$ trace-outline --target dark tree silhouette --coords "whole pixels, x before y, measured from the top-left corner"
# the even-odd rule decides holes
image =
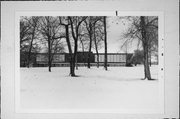
[[[91,15],[90,18],[89,16],[87,20],[86,18],[85,24],[86,22],[86,27],[88,32],[89,38],[89,46],[88,59],[88,68],[90,68],[90,56],[92,45],[93,29],[93,18]]]
[[[104,39],[104,28],[102,27],[104,27],[103,23],[103,19],[101,16],[101,20],[100,20],[97,22],[96,23],[94,29],[93,33],[94,31],[94,42],[96,54],[97,58],[96,56],[97,63],[97,67],[99,67],[99,54],[98,50],[102,47],[101,44],[102,46],[102,42]]]
[[[21,17],[20,22],[20,50],[23,50],[23,44],[24,46],[23,42],[28,41],[30,38],[29,31],[30,33],[30,27],[31,29],[30,25],[25,17]]]
[[[57,17],[47,16],[43,17],[41,17],[41,27],[40,31],[43,37],[43,39],[45,39],[47,43],[48,47],[48,69],[50,73],[51,71],[52,63],[54,54],[58,51],[64,48],[61,47],[63,47],[61,43],[61,38],[65,38],[65,36],[61,34],[60,29],[59,21]]]
[[[150,69],[149,65],[150,65],[148,60],[149,60],[150,55],[152,48],[156,47],[155,48],[157,53],[157,48],[158,42],[157,44],[158,38],[158,17],[156,16],[139,16],[141,17],[135,16],[137,17],[124,17],[131,21],[131,24],[127,31],[122,37],[128,39],[125,42],[129,41],[130,42],[135,39],[138,39],[140,41],[139,44],[142,44],[143,51],[144,55],[143,59],[144,69],[144,79],[152,80],[151,76]]]
[[[68,18],[69,17],[59,17],[60,25],[63,25],[65,28],[65,32],[66,36],[65,34],[66,38],[66,42],[68,47],[69,55],[70,70],[70,74],[68,75],[72,75],[70,76],[74,75],[73,64],[73,56],[71,44],[69,36],[69,28],[70,24]]]
[[[150,71],[148,59],[148,48],[149,44],[148,41],[149,43],[147,36],[147,28],[145,27],[147,27],[145,23],[145,18],[146,17],[142,16],[140,18],[140,25],[142,38],[142,42],[144,53],[144,65],[145,79],[148,78],[146,79],[151,80],[151,76]]]
[[[31,53],[33,45],[33,42],[36,37],[37,39],[37,34],[38,34],[37,30],[38,26],[39,17],[34,17],[34,16],[30,18],[29,17],[28,21],[30,25],[31,29],[30,27],[30,31],[29,35],[31,36],[30,39],[30,44],[28,54],[27,67],[29,68],[30,63],[31,59]]]
[[[33,17],[28,17],[22,16],[20,20],[20,51],[22,56],[23,54],[26,60],[25,67],[26,65],[29,69],[30,64],[33,58],[32,53],[32,52],[35,53],[39,50],[39,48],[37,44],[38,34],[39,34],[38,30],[39,24],[38,26],[39,18],[40,17],[31,16]]]
[[[106,24],[106,16],[104,16],[104,21],[103,19],[104,23],[104,45],[105,49],[104,62],[104,67],[106,71],[107,69],[107,37]]]
[[[78,46],[79,33],[79,29],[81,24],[87,17],[78,16],[72,17],[68,16],[70,17],[68,17],[71,28],[72,38],[73,36],[74,42],[74,51],[72,61],[72,67],[71,76],[73,77],[77,76],[75,74],[75,68],[76,58]]]
[[[92,45],[93,41],[95,41],[96,36],[95,35],[95,26],[98,21],[101,20],[101,17],[91,16],[89,17],[85,20],[86,28],[88,32],[89,40],[89,44],[88,59],[88,68],[90,68],[90,64],[91,54]],[[95,48],[97,46],[97,42],[96,41]]]

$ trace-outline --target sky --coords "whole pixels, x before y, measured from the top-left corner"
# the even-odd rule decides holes
[[[129,24],[130,23],[126,21],[128,20],[123,20],[116,16],[107,16],[106,22],[107,24],[107,52],[110,53],[126,53],[126,49],[124,46],[123,48],[121,47],[125,40],[126,39],[122,38],[122,34],[127,30]],[[127,53],[133,53],[137,48],[137,39],[136,39],[130,44],[128,44]],[[103,48],[99,49],[99,53],[104,53],[104,47],[101,47]],[[68,49],[69,48],[65,47],[65,52],[68,53]],[[92,48],[92,52],[94,53],[96,52],[94,48]],[[64,44],[66,44],[66,40],[65,39],[63,40]],[[81,51],[81,48],[79,48],[78,51]],[[44,50],[40,51],[43,52],[44,52]],[[101,44],[104,45],[104,43]]]
[[[121,48],[121,47],[123,44],[125,40],[122,36],[123,34],[127,29],[128,23],[124,21],[120,20],[120,18],[115,16],[116,17],[108,17],[107,20],[108,27],[107,28],[107,35],[108,53],[124,53],[126,52],[126,48]],[[137,40],[134,40],[132,44],[133,45],[129,44],[128,45],[127,52],[129,53],[133,53],[136,48],[137,50]],[[101,52],[104,52],[104,50],[102,47]]]
[[[115,16],[111,17],[107,17],[107,52],[110,53],[126,53],[125,47],[123,48],[121,48],[122,44],[123,44],[125,39],[122,38],[122,34],[127,30],[128,23],[124,24],[124,22],[117,17]],[[137,40],[134,40],[133,44],[132,42],[132,46],[130,43],[127,49],[128,54],[129,53],[133,53],[137,48]],[[99,51],[99,53],[104,53],[104,47],[102,47]],[[95,53],[95,49],[92,49],[92,52]],[[67,50],[66,52],[68,52]]]

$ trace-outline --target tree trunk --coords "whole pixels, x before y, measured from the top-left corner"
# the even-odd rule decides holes
[[[83,62],[85,67],[86,65],[85,62],[86,64],[85,60],[84,47],[83,41],[81,40],[82,47],[83,57]]]
[[[71,74],[70,74],[73,78],[75,75],[75,65],[74,54],[72,58],[71,56]]]
[[[73,54],[71,52],[70,57],[70,74],[68,75],[72,76],[75,76],[74,68],[73,63]]]
[[[50,44],[51,46],[50,42],[50,38],[48,38],[48,65],[49,69],[48,67],[49,71],[50,73],[51,71],[51,49]]]
[[[96,52],[97,58],[97,68],[99,68],[99,55],[98,51]]]
[[[149,54],[150,66],[152,65],[151,58],[151,48]]]
[[[66,33],[66,41],[68,46],[69,54],[69,58],[70,62],[69,60],[70,66],[70,74],[71,76],[75,75],[73,68],[73,57],[72,53],[71,44],[69,38],[69,30],[68,25],[65,25]]]
[[[28,56],[27,67],[29,68],[31,57],[31,52],[33,39],[30,44],[30,47],[28,52]]]
[[[104,23],[104,34],[105,32],[104,36],[105,34],[104,38],[105,52],[104,63],[104,67],[106,71],[107,69],[107,37],[106,24],[106,16],[104,16],[104,21],[103,19]]]
[[[77,43],[77,39],[75,39],[75,43],[74,52],[72,64],[72,72],[71,76],[74,77],[75,75],[75,64],[76,60],[77,50],[78,44]]]
[[[148,78],[146,79],[151,80],[151,76],[150,71],[148,59],[148,40],[146,36],[146,31],[145,20],[143,16],[140,17],[141,23],[140,21],[141,27],[142,41],[143,45],[144,55],[144,69],[145,79]]]
[[[96,39],[95,29],[95,25],[94,28],[94,37],[95,47],[97,58],[97,68],[99,68],[99,58],[98,47]]]
[[[91,54],[92,40],[92,26],[90,22],[89,26],[90,30],[89,33],[90,43],[89,41],[89,46],[88,59],[88,68],[90,68]]]
[[[148,54],[148,46],[145,45],[144,48],[144,69],[145,75],[145,79],[148,78],[146,79],[151,80],[150,67],[149,68]]]
[[[76,60],[75,58],[76,62],[75,60],[76,64],[76,70],[78,70],[78,65],[77,54],[76,56]]]
[[[48,69],[50,73],[51,71],[51,39],[52,41],[50,34],[50,26],[49,15],[47,18],[47,26],[48,36],[47,34],[48,40],[47,38],[48,42]]]
[[[31,54],[32,46],[34,38],[35,32],[35,28],[34,28],[32,33],[32,37],[29,50],[28,55],[27,67],[29,68],[31,58]],[[35,25],[35,27],[36,27],[36,26]]]
[[[80,20],[78,24],[76,24],[75,30],[74,32],[73,22],[71,18],[72,17],[68,17],[68,18],[70,22],[71,28],[72,36],[74,40],[74,54],[72,64],[72,72],[71,76],[75,76],[74,70],[75,68],[75,61],[77,53],[78,41],[78,37],[79,33],[78,35],[79,32],[78,32],[80,24],[84,21],[87,17],[84,19],[81,20],[81,22]]]

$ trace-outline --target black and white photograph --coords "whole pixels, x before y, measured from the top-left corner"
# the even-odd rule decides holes
[[[20,100],[19,104],[22,109],[62,109],[66,110],[70,109],[79,110],[114,110],[118,111],[118,109],[141,110],[150,110],[158,113],[163,100],[159,102],[161,98],[160,90],[162,91],[160,84],[159,67],[158,68],[159,60],[158,46],[159,38],[159,20],[158,16],[85,16],[20,16],[19,21],[19,29],[20,38],[19,36],[20,70]],[[116,10],[116,15],[119,14]]]
[[[138,0],[118,1],[114,0],[82,1],[77,0],[57,1],[1,1],[1,29],[0,53],[1,57],[0,61],[1,105],[1,119],[61,119],[110,119],[143,119],[150,118],[154,119],[167,118],[179,118],[179,29],[178,25],[179,23],[178,0],[150,0]]]

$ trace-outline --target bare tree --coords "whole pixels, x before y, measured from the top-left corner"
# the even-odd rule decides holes
[[[24,16],[23,16],[21,17],[20,18],[20,53],[21,57],[20,58],[21,62],[21,66],[26,66],[27,64],[27,53],[25,52],[28,52],[28,44],[26,43],[24,43],[30,39],[29,32],[30,27],[27,20],[26,20]]]
[[[65,28],[65,32],[66,36],[65,34],[66,38],[66,42],[68,47],[69,52],[69,56],[70,68],[70,75],[72,76],[73,73],[74,75],[73,66],[73,57],[72,48],[69,36],[69,25],[70,25],[68,17],[59,17],[60,25],[63,25]]]
[[[30,27],[30,33],[28,34],[32,37],[30,37],[30,41],[28,55],[27,67],[29,68],[30,63],[31,59],[31,53],[33,45],[33,40],[34,42],[35,38],[37,38],[38,33],[37,28],[38,30],[38,25],[39,17],[38,17],[33,16],[29,18],[28,21],[30,25],[31,29]]]
[[[103,19],[102,18],[102,17],[95,16],[91,16],[87,18],[85,22],[87,31],[88,31],[89,41],[89,45],[88,60],[88,68],[90,68],[90,64],[91,54],[92,45],[94,44],[92,44],[94,40],[95,44],[95,48],[97,45],[97,43],[95,39],[96,39],[96,27],[95,27],[97,22]],[[97,53],[97,49],[96,47],[96,51]]]
[[[138,17],[139,16],[135,17],[128,17],[129,20],[130,18],[131,24],[127,31],[123,36],[125,38],[127,38],[128,39],[124,42],[135,40],[133,39],[138,39],[138,41],[141,41],[138,44],[141,42],[144,54],[143,62],[144,66],[144,72],[145,76],[144,79],[146,79],[147,78],[149,80],[153,79],[151,77],[149,63],[148,58],[149,60],[149,53],[151,53],[150,49],[153,47],[155,47],[159,44],[157,44],[158,26],[158,17],[154,16],[142,16]]]
[[[99,54],[98,50],[101,48],[101,44],[104,39],[104,31],[103,26],[104,28],[102,20],[104,19],[102,19],[97,22],[96,23],[94,26],[94,31],[93,29],[94,34],[93,32],[94,36],[94,43],[96,54],[97,58],[96,56],[97,63],[97,67],[99,67]]]
[[[142,41],[144,53],[144,65],[145,79],[148,78],[149,81],[151,78],[150,70],[149,66],[148,57],[148,52],[149,40],[148,42],[149,39],[147,37],[147,28],[145,27],[147,27],[145,22],[145,18],[146,17],[142,16],[140,18],[140,24],[142,39]]]
[[[70,17],[68,17],[71,28],[71,31],[74,42],[74,51],[72,61],[72,68],[71,75],[72,77],[76,76],[75,73],[75,65],[77,52],[78,46],[79,33],[79,29],[81,24],[87,17],[78,16],[72,17],[68,16]]]
[[[23,48],[24,44],[22,43],[30,39],[29,33],[30,31],[30,27],[31,29],[30,25],[27,20],[26,17],[21,17],[20,20],[20,50],[23,50],[24,46]]]
[[[149,57],[148,55],[150,66],[152,65],[151,58],[153,55],[157,57],[158,60],[158,18],[156,17],[149,17],[151,18],[146,18],[146,22],[148,23],[147,32],[148,30],[147,35],[147,37],[149,42],[148,45],[149,43],[148,48],[148,53]]]
[[[88,68],[90,68],[90,56],[92,45],[92,39],[93,35],[92,37],[93,33],[93,28],[92,30],[93,24],[93,19],[91,15],[90,18],[89,16],[87,20],[86,18],[85,24],[86,22],[86,27],[88,32],[89,38],[89,46],[88,59]]]
[[[41,28],[40,30],[43,37],[46,41],[48,46],[48,68],[50,73],[51,71],[52,63],[54,54],[59,50],[60,50],[64,49],[61,47],[63,47],[61,43],[61,38],[64,38],[65,36],[61,34],[63,32],[60,32],[61,28],[59,24],[59,21],[57,17],[47,16],[43,17],[41,17]]]
[[[86,33],[84,34],[85,33],[79,35],[79,37],[80,45],[79,45],[82,50],[82,55],[84,66],[86,66],[86,64],[87,60],[86,62],[85,50],[89,49],[88,48],[87,46],[89,46],[88,41],[87,43],[88,35]]]
[[[104,25],[104,43],[105,49],[104,62],[104,67],[106,71],[107,69],[107,37],[106,24],[106,16],[103,17]]]
[[[20,23],[20,48],[21,56],[26,59],[26,61],[25,65],[29,68],[30,63],[34,58],[35,53],[39,50],[39,48],[37,44],[38,40],[38,33],[39,35],[38,28],[38,23],[39,17],[31,16],[32,17],[27,17],[23,16],[22,18],[21,16]],[[33,56],[32,54],[33,51]]]

